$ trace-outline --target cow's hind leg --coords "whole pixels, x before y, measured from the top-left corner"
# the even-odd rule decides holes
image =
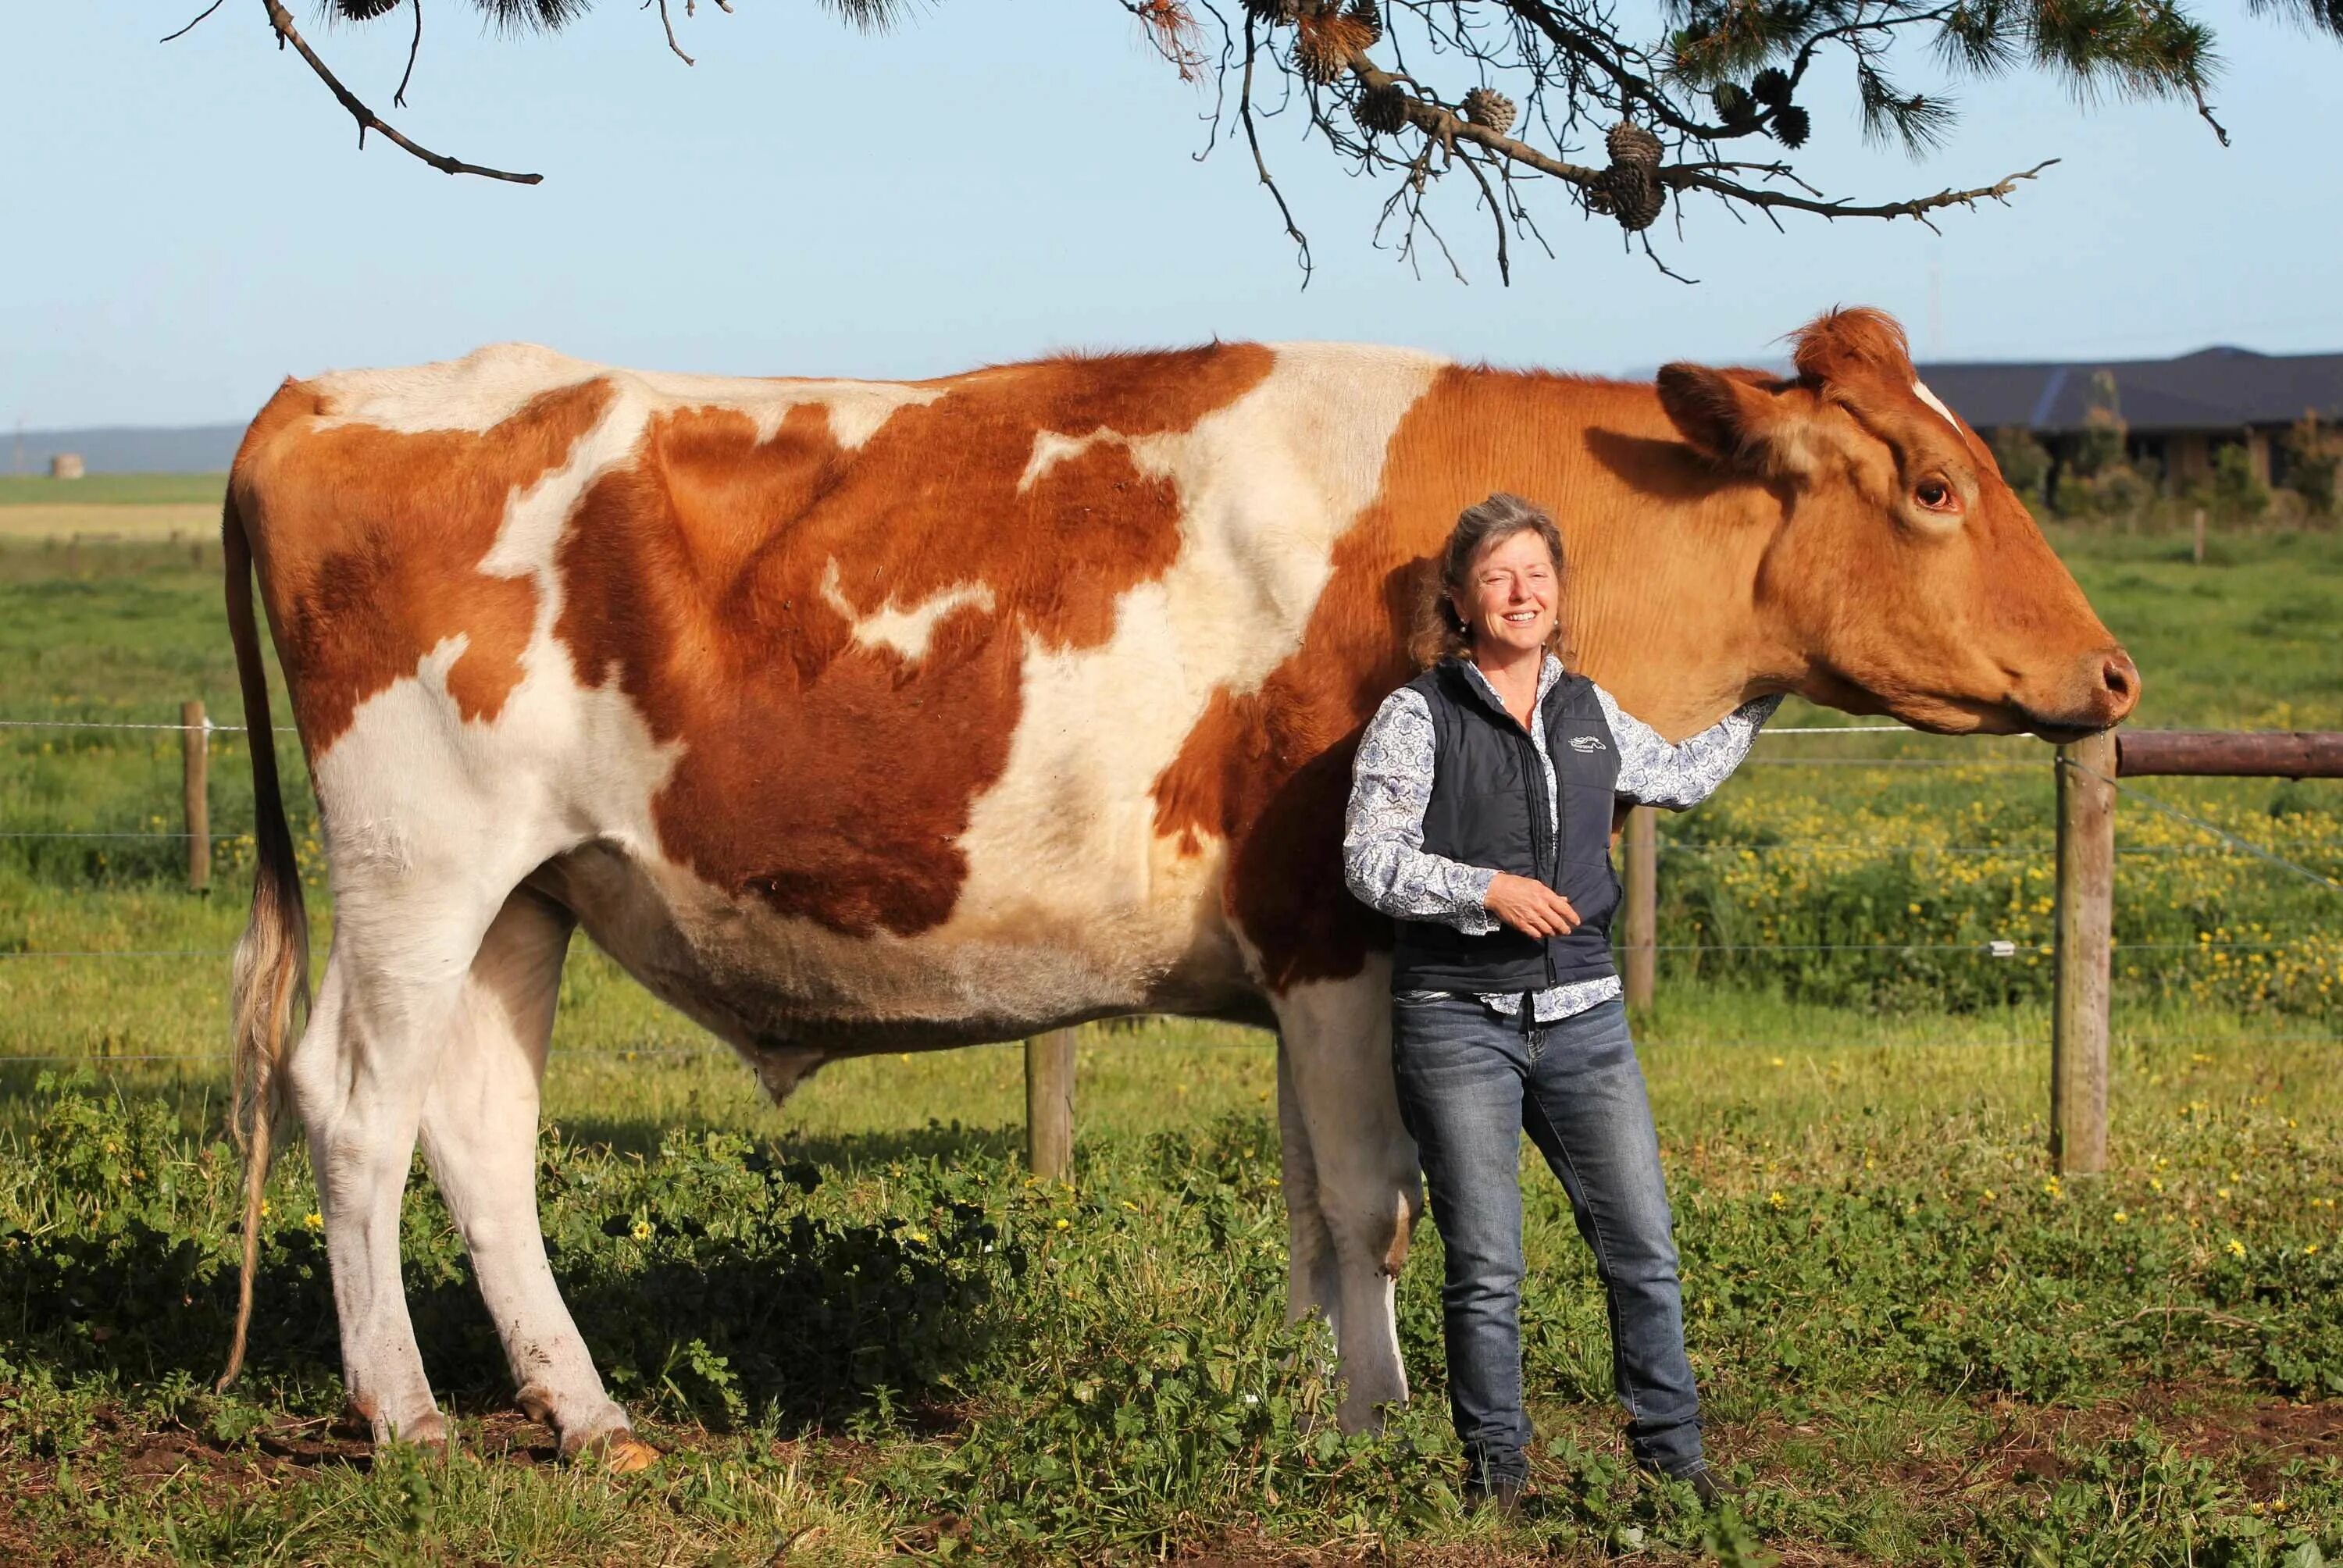
[[[1346,1431],[1373,1426],[1379,1406],[1406,1399],[1407,1384],[1396,1333],[1394,1289],[1422,1201],[1414,1146],[1401,1123],[1391,1060],[1388,973],[1382,964],[1371,964],[1366,973],[1351,980],[1299,984],[1275,999],[1283,1045],[1281,1121],[1289,1126],[1298,1119],[1306,1136],[1312,1181],[1302,1191],[1288,1191],[1289,1206],[1312,1203],[1332,1250],[1332,1270],[1314,1253],[1307,1265],[1307,1286],[1322,1305],[1331,1280],[1336,1343],[1344,1389],[1338,1416]],[[1308,1218],[1297,1214],[1292,1223],[1298,1239],[1308,1228]],[[1296,1259],[1296,1283],[1304,1281],[1304,1264]]]
[[[353,1410],[380,1441],[443,1442],[447,1434],[416,1344],[402,1283],[399,1245],[400,1207],[425,1098],[487,919],[449,900],[427,912],[410,906],[395,913],[355,891],[339,901],[336,939],[309,1026],[286,1065],[294,1104],[305,1126],[320,1199],[342,1343],[345,1386]]]
[[[634,1439],[626,1412],[609,1399],[553,1279],[539,1223],[535,1180],[540,1085],[572,920],[567,910],[524,889],[508,899],[473,959],[422,1113],[421,1140],[430,1168],[469,1251],[479,1287],[508,1356],[524,1411],[555,1429],[564,1455],[598,1448],[616,1468],[634,1469],[655,1455]]]

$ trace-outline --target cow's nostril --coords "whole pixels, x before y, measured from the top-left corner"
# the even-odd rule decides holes
[[[2136,666],[2127,654],[2118,651],[2107,658],[2103,668],[2102,678],[2107,691],[2118,701],[2128,702],[2136,698],[2140,684]]]

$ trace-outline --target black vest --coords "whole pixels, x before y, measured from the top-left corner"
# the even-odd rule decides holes
[[[1468,936],[1439,921],[1398,921],[1393,989],[1490,993],[1534,991],[1614,973],[1607,930],[1622,892],[1610,859],[1610,833],[1619,761],[1613,735],[1591,680],[1565,673],[1548,692],[1539,709],[1560,793],[1558,834],[1551,829],[1544,776],[1531,736],[1460,662],[1452,658],[1410,682],[1429,706],[1435,733],[1436,766],[1422,848],[1463,864],[1503,870],[1544,882],[1569,900],[1584,922],[1566,936],[1541,940],[1504,926],[1486,936]]]

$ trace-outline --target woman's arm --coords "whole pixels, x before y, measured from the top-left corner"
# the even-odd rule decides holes
[[[1424,813],[1431,798],[1436,759],[1435,736],[1430,713],[1420,694],[1403,688],[1384,700],[1366,729],[1355,759],[1343,840],[1343,870],[1349,890],[1367,905],[1394,919],[1441,920],[1471,936],[1495,931],[1499,922],[1483,904],[1496,872],[1463,864],[1423,849]]]
[[[1672,745],[1649,726],[1623,711],[1609,693],[1595,689],[1618,749],[1621,762],[1616,794],[1641,803],[1682,810],[1698,803],[1720,786],[1747,755],[1763,724],[1773,716],[1784,699],[1779,695],[1757,699],[1742,705],[1710,729]]]

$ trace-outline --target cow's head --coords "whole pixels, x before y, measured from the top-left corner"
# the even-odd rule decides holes
[[[1756,581],[1760,608],[1804,666],[1803,694],[1854,712],[1883,711],[1920,728],[1945,732],[2027,732],[2059,740],[2117,724],[2135,708],[2141,684],[2134,663],[2101,623],[1975,432],[1918,383],[1901,327],[1879,311],[1852,308],[1825,314],[1797,334],[1795,380],[1674,363],[1658,374],[1660,400],[1682,435],[1712,460],[1768,484],[1785,503]]]

